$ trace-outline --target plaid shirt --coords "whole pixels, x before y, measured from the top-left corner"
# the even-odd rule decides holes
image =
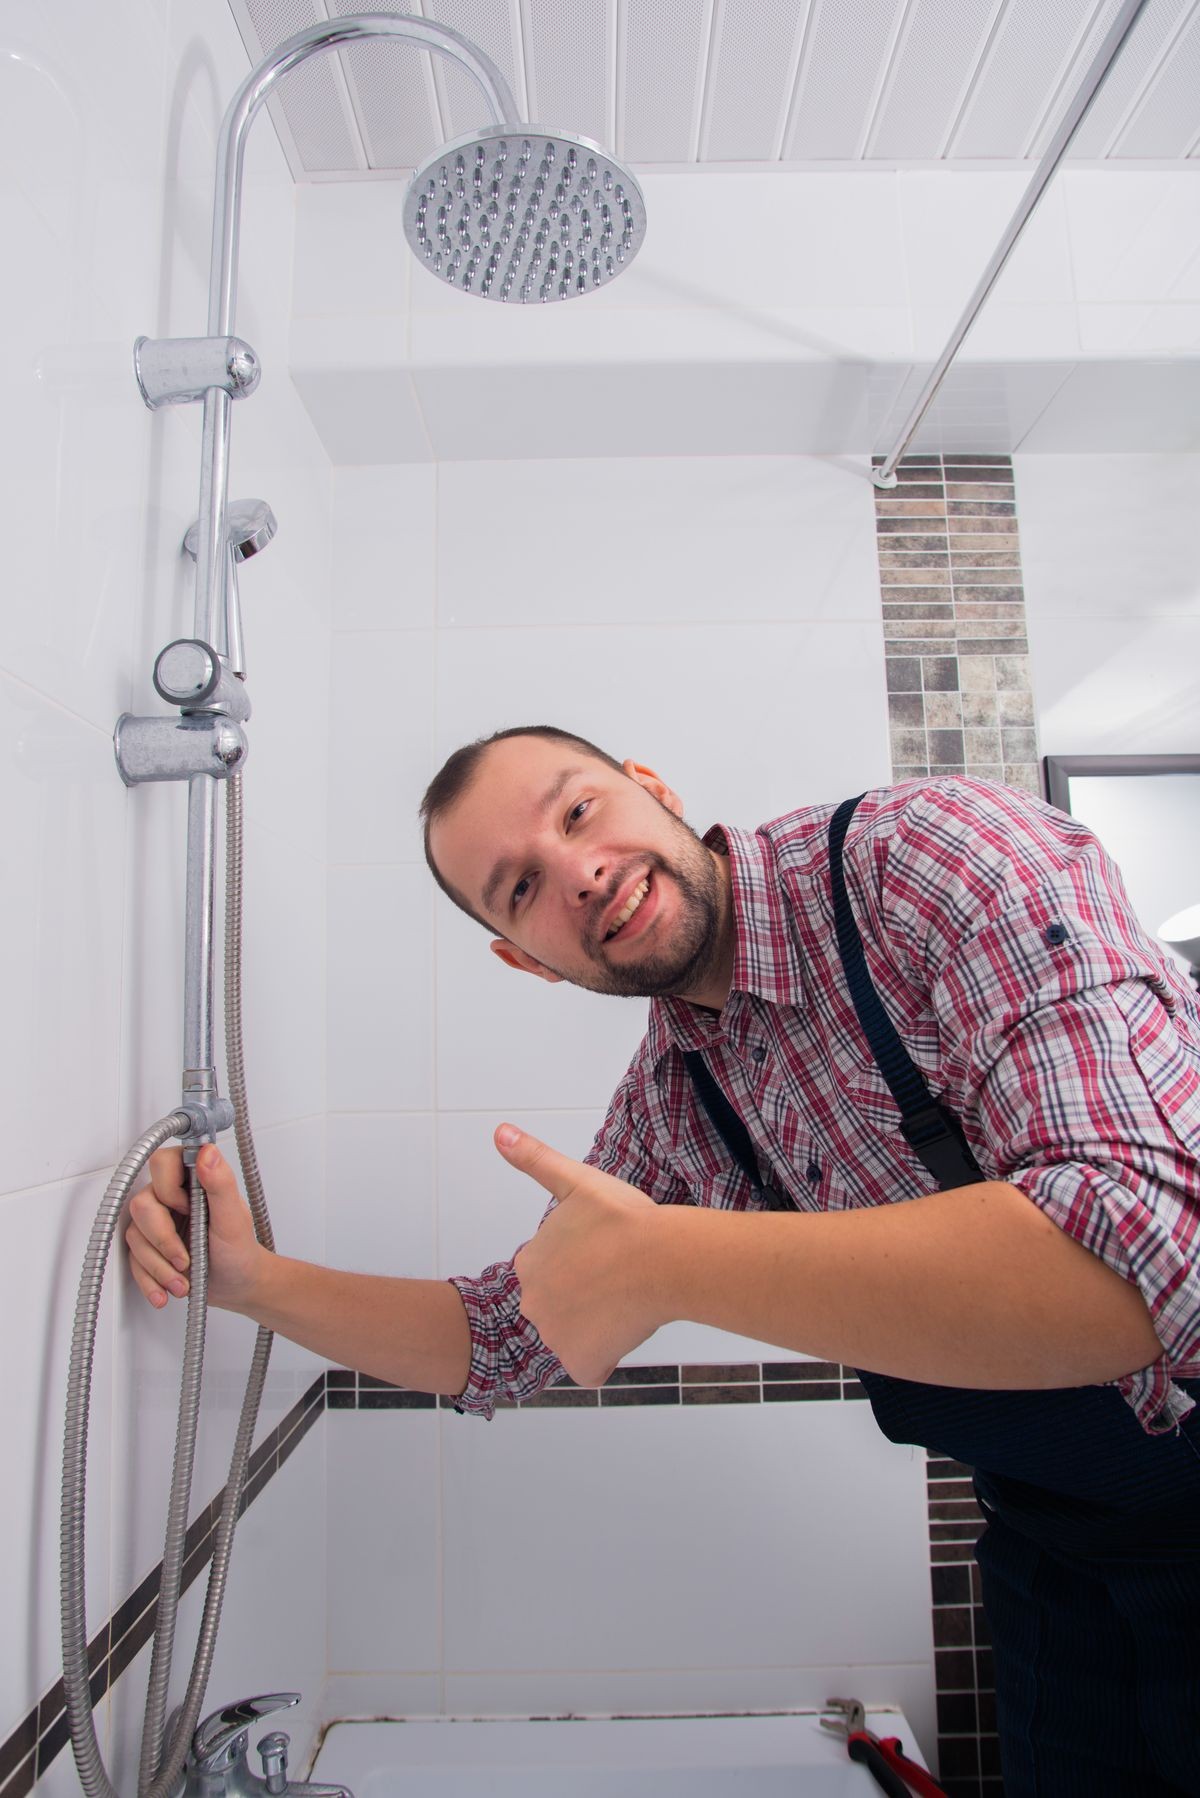
[[[1153,1366],[1115,1382],[1149,1433],[1170,1430],[1193,1406],[1171,1378],[1200,1376],[1200,1008],[1190,983],[1135,920],[1118,869],[1082,823],[1012,788],[963,778],[908,782],[865,795],[845,839],[844,875],[873,981],[902,1040],[935,1095],[958,1116],[984,1177],[1014,1183],[1061,1228],[1139,1286],[1166,1352]],[[685,1071],[681,1051],[699,1048],[750,1134],[764,1181],[786,1192],[799,1209],[829,1211],[897,1202],[929,1191],[931,1179],[898,1130],[899,1112],[872,1057],[847,991],[834,935],[827,834],[833,806],[806,807],[751,832],[715,827],[705,841],[729,855],[736,937],[731,994],[719,1015],[676,999],[652,1001],[647,1030],[586,1160],[663,1202],[746,1210],[760,1203],[713,1128]],[[562,1372],[520,1311],[520,1285],[508,1261],[455,1284],[468,1310],[473,1345],[470,1377],[459,1408],[490,1416],[495,1397],[527,1398]]]

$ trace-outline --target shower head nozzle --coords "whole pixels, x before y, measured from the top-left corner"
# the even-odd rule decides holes
[[[539,126],[502,124],[490,127],[445,146],[414,173],[404,204],[404,230],[420,264],[458,291],[513,304],[538,303],[574,298],[602,287],[626,269],[645,239],[646,213],[641,190],[630,172],[592,140]]]

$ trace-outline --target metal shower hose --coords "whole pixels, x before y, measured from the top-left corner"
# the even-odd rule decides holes
[[[166,1798],[175,1791],[202,1706],[216,1640],[236,1522],[273,1336],[263,1327],[257,1333],[220,1516],[196,1652],[186,1692],[169,1743],[164,1741],[167,1697],[183,1562],[202,1373],[208,1279],[207,1203],[194,1169],[189,1172],[191,1273],[176,1442],[138,1781],[138,1798]],[[88,1416],[96,1324],[105,1265],[124,1202],[151,1154],[174,1136],[185,1136],[192,1128],[187,1112],[177,1111],[154,1123],[127,1152],[107,1187],[87,1246],[76,1307],[68,1380],[61,1511],[61,1604],[64,1688],[71,1739],[81,1784],[88,1798],[120,1798],[105,1770],[95,1732],[89,1683],[85,1606],[85,1511]],[[241,1011],[242,855],[243,822],[241,776],[228,781],[226,860],[225,1027],[228,1076],[243,1183],[259,1244],[273,1250],[273,1237],[250,1127],[244,1077]]]

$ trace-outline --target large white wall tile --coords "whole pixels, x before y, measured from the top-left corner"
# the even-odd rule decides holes
[[[433,774],[434,632],[398,629],[385,631],[336,632],[333,639],[331,675],[331,781],[334,797],[329,810],[329,855],[334,862],[370,864],[424,862],[418,807],[425,788]]]
[[[327,1254],[330,1264],[353,1271],[425,1278],[436,1277],[435,1147],[433,1114],[333,1113],[328,1121],[328,1195]]]
[[[1200,652],[1200,618],[1088,619],[1083,630],[1079,619],[1031,616],[1029,634],[1041,753],[1046,754],[1142,754],[1194,752],[1200,693],[1197,671]]]
[[[328,1569],[329,1577],[328,1664],[333,1673],[371,1670],[419,1672],[441,1668],[441,1530],[438,1483],[438,1417],[436,1413],[333,1411],[325,1421],[330,1472]]]
[[[873,538],[874,501],[867,465],[806,459],[690,459],[450,463],[441,471],[439,490],[439,621],[448,626],[687,623],[727,620],[877,619],[878,575]],[[512,522],[523,514],[536,521],[533,557],[519,553]]]
[[[429,946],[434,886],[423,866],[332,867],[329,876],[328,1019],[328,1104],[333,1111],[427,1110],[433,1102],[432,985]]]
[[[106,1181],[92,1174],[0,1198],[0,1314],[4,1320],[6,1366],[0,1412],[3,1421],[5,1476],[0,1485],[0,1604],[7,1623],[0,1633],[0,1741],[4,1740],[60,1672],[59,1535],[63,1423],[74,1310],[84,1255]],[[111,1278],[100,1305],[92,1371],[85,1548],[87,1624],[92,1635],[107,1618],[112,1605],[112,1574],[108,1549],[112,1517],[113,1306]]]
[[[7,878],[4,884],[0,962],[7,1022],[0,1051],[0,1079],[8,1122],[0,1190],[13,1191],[101,1165],[114,1159],[121,996],[126,803],[107,736],[16,680],[0,677],[0,805],[5,819]]]
[[[467,1419],[444,1418],[446,1663],[448,1672],[554,1669],[848,1664],[929,1660],[931,1647],[923,1455],[885,1442],[864,1404],[508,1413],[487,1428]],[[870,1605],[846,1603],[850,1591],[871,1593]]]
[[[413,465],[339,467],[335,471],[332,584],[334,591],[332,622],[336,631],[410,629],[434,623],[436,508],[440,470]]]
[[[1169,455],[1068,457],[1021,455],[1013,460],[1027,607],[1039,624],[1052,619],[1117,618],[1136,620],[1200,616],[1200,547],[1194,523],[1200,508],[1200,455]]]
[[[896,176],[903,234],[908,292],[914,310],[945,306],[957,318],[982,275],[1030,181],[1024,172],[903,171]],[[1074,298],[1065,204],[1056,184],[1044,194],[995,286],[987,306],[1069,302]]]
[[[1062,178],[1076,294],[1081,303],[1158,301],[1171,293],[1200,248],[1200,195],[1190,171],[1068,170]]]

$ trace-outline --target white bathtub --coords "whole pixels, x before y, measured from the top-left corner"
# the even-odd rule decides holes
[[[808,1712],[738,1716],[520,1719],[425,1718],[391,1722],[347,1722],[331,1725],[310,1776],[314,1780],[345,1785],[360,1798],[554,1798],[870,1798],[880,1790],[864,1767],[849,1760],[845,1747]],[[900,1711],[869,1711],[866,1726],[879,1736],[899,1735],[906,1754],[923,1766],[912,1732]]]

